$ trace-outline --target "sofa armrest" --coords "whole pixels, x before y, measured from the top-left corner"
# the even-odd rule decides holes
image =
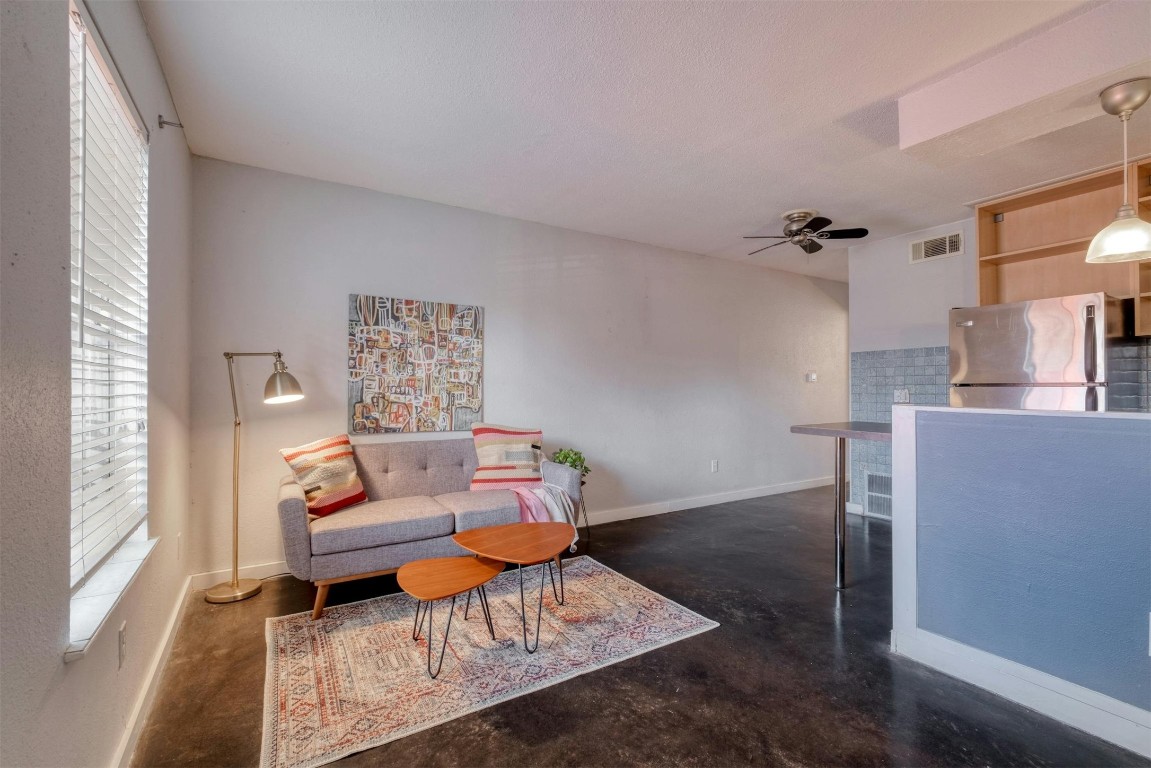
[[[289,570],[296,578],[307,581],[311,581],[311,556],[310,531],[304,489],[290,476],[281,481],[279,492],[278,510],[286,562]]]
[[[560,464],[545,459],[541,464],[541,473],[544,482],[562,488],[569,496],[577,509],[582,500],[581,482],[582,478],[580,471],[565,464]]]

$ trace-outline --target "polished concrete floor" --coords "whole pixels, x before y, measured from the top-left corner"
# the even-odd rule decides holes
[[[890,654],[888,647],[891,618],[890,525],[849,517],[849,589],[839,594],[832,586],[831,488],[823,488],[593,527],[590,556],[722,625],[717,629],[342,760],[345,766],[745,765],[812,766],[1109,766],[1150,765],[1146,760],[979,689]],[[245,766],[258,764],[261,734],[266,618],[309,609],[314,593],[310,586],[286,576],[269,580],[262,594],[244,603],[218,606],[192,596],[133,761],[136,766]],[[348,602],[398,590],[393,576],[333,587],[330,603]]]

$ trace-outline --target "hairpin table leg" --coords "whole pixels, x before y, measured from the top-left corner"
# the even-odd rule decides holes
[[[552,561],[547,561],[548,571],[550,576],[554,596],[558,605],[565,605],[565,595],[563,577],[563,568],[561,560],[558,555],[554,559],[555,563],[560,575],[560,584],[558,593],[556,590],[555,576],[552,567]]]
[[[435,679],[441,671],[451,626],[457,596],[453,596],[451,606],[449,610],[449,618],[445,628],[443,642],[439,656],[439,661],[434,673],[432,670],[432,652],[433,622],[434,618],[432,602],[428,602],[428,608],[425,613],[428,615],[428,633],[427,670],[431,678]]]
[[[526,651],[530,654],[534,653],[538,649],[539,641],[539,630],[542,617],[542,600],[544,585],[544,577],[545,573],[542,563],[540,569],[541,575],[541,579],[538,604],[537,609],[537,617],[535,633],[535,644],[531,647],[528,646],[528,642],[526,605],[523,581],[523,569],[522,565],[516,565],[519,575],[521,602],[521,612],[524,646]]]
[[[479,600],[490,633],[493,640],[496,639],[488,602],[484,585],[478,586]]]
[[[412,637],[413,640],[418,640],[422,631],[423,619],[421,615],[421,608],[423,608],[423,615],[426,616],[427,612],[427,605],[423,601],[417,600],[415,618],[413,626]]]

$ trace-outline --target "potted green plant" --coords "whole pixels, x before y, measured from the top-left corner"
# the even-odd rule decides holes
[[[581,486],[587,483],[585,479],[591,470],[586,463],[585,457],[580,451],[569,448],[561,448],[554,452],[551,458],[554,463],[564,464],[580,471],[581,475]]]

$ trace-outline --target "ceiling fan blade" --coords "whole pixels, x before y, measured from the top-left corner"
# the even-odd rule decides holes
[[[832,224],[831,220],[822,216],[817,216],[803,225],[802,229],[808,230],[813,233],[819,232],[828,226]]]
[[[779,236],[743,236],[743,239],[765,239],[769,238],[778,239],[787,239],[788,236],[781,235]]]
[[[831,230],[824,232],[820,235],[822,239],[846,239],[866,237],[869,233],[868,229],[864,228],[850,228],[846,229]]]
[[[785,241],[779,242],[766,246],[748,254],[750,256],[757,254],[763,251],[776,246],[784,244],[789,241]]]
[[[813,254],[823,249],[822,245],[812,239],[806,243],[800,244],[800,246],[808,255]]]

